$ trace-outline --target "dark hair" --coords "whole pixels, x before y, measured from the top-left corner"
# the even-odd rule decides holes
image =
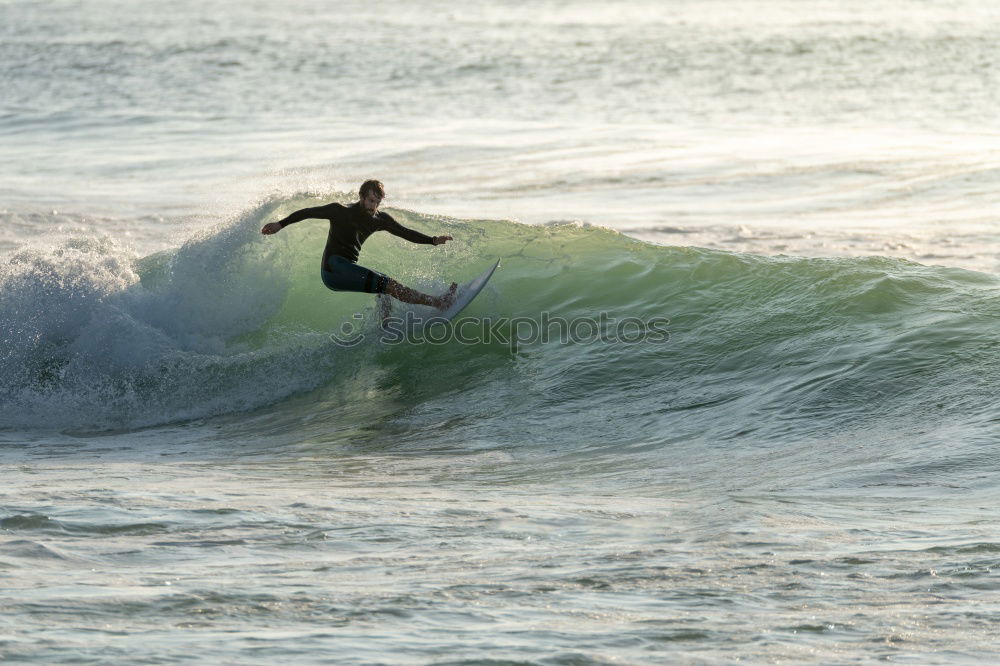
[[[380,198],[384,198],[385,194],[384,186],[380,181],[371,179],[366,181],[360,186],[359,193],[361,198],[364,199],[368,193],[373,192],[377,193]]]

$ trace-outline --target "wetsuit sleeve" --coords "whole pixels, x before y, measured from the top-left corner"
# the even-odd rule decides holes
[[[434,239],[430,236],[403,226],[385,212],[380,215],[383,219],[382,229],[411,242],[421,244],[434,244]]]
[[[331,205],[322,206],[302,209],[294,212],[285,218],[277,222],[283,228],[291,224],[307,219],[331,219],[332,212]]]

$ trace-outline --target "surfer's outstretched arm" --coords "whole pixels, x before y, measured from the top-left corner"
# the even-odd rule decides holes
[[[402,225],[391,216],[384,212],[380,214],[383,219],[383,229],[392,234],[414,243],[421,244],[441,245],[454,238],[450,236],[436,236],[432,237]]]
[[[276,233],[286,226],[305,219],[329,219],[328,206],[315,207],[307,208],[296,211],[279,221],[266,224],[261,230],[262,234],[268,235]]]

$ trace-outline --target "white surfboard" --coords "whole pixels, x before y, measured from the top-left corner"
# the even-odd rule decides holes
[[[449,320],[456,316],[474,299],[485,286],[501,263],[499,258],[494,265],[486,270],[474,279],[460,286],[456,290],[456,294],[455,299],[450,307],[436,316]]]
[[[441,324],[451,320],[455,317],[480,293],[501,263],[499,258],[492,266],[473,279],[457,287],[455,299],[449,307],[443,311],[428,307],[418,307],[422,315],[413,316],[417,313],[412,310],[401,317],[391,317],[382,324],[382,341],[394,343],[407,339],[415,339],[410,336],[416,335],[417,339],[421,338],[425,330],[431,328],[436,324]]]
[[[457,287],[455,298],[450,307],[443,311],[434,310],[425,317],[414,320],[411,332],[419,337],[423,335],[425,331],[437,324],[441,324],[451,320],[455,317],[477,296],[487,283],[500,264],[500,258],[492,266],[473,279]]]

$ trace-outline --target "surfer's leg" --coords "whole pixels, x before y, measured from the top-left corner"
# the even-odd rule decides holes
[[[389,278],[384,294],[385,293],[403,302],[413,304],[424,305],[433,307],[444,310],[450,305],[454,298],[455,291],[457,287],[457,283],[452,283],[448,291],[440,297],[436,297],[428,295],[405,286],[394,280]]]
[[[457,287],[457,283],[452,283],[448,292],[438,297],[428,295],[405,286],[383,274],[358,265],[344,258],[334,255],[329,258],[326,266],[322,273],[324,284],[330,289],[336,291],[348,291],[385,294],[403,302],[445,309],[451,304]],[[384,317],[388,315],[389,306],[387,298],[380,305]]]
[[[360,292],[378,294],[385,293],[389,278],[383,274],[358,265],[342,257],[334,255],[327,260],[327,264],[321,274],[325,286],[334,291]]]

